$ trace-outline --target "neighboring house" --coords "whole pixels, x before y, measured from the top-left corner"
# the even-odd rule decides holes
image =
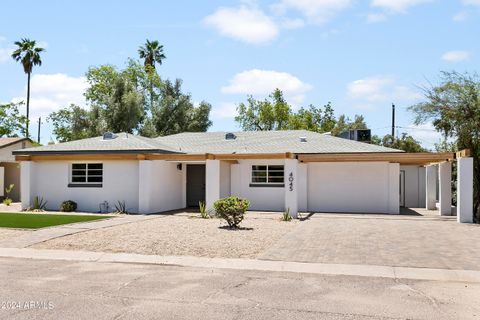
[[[282,211],[288,209],[294,217],[298,211],[380,213],[398,214],[401,205],[434,209],[437,182],[440,186],[440,211],[446,215],[451,213],[451,162],[457,158],[456,153],[406,153],[398,150],[307,131],[259,131],[229,133],[221,132],[185,133],[155,138],[148,138],[122,133],[116,135],[109,133],[99,137],[15,151],[16,158],[22,163],[22,206],[27,207],[36,195],[48,201],[49,209],[56,210],[65,199],[77,201],[79,210],[96,212],[108,206],[111,211],[117,201],[124,201],[131,212],[153,213],[195,206],[201,201],[205,201],[209,209],[218,198],[234,195],[250,199],[251,210]],[[462,197],[468,197],[472,180],[470,158],[458,158],[464,171],[460,170]],[[460,198],[462,212],[468,212],[467,202]],[[438,180],[435,171],[441,172]]]
[[[32,143],[30,139],[26,138],[0,138],[0,198],[5,197],[5,187],[7,187],[11,184],[14,184],[14,188],[10,194],[10,198],[15,202],[20,201],[20,164],[15,161],[15,156],[11,155],[13,150],[28,148],[32,147]]]

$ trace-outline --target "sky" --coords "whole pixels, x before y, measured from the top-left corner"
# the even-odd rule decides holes
[[[25,37],[35,40],[47,50],[42,56],[43,64],[33,70],[31,100],[31,132],[37,132],[36,120],[72,103],[87,107],[83,95],[86,85],[84,75],[89,66],[112,64],[123,69],[129,57],[138,58],[137,49],[146,39],[157,40],[163,45],[167,58],[157,70],[163,79],[182,78],[184,91],[189,92],[195,102],[206,101],[212,104],[210,131],[234,131],[239,129],[234,120],[236,106],[250,95],[260,99],[266,98],[276,87],[280,88],[294,108],[310,105],[321,106],[331,101],[336,115],[345,114],[352,118],[357,114],[363,114],[373,134],[383,135],[391,131],[391,104],[395,102],[397,112],[396,133],[408,132],[429,149],[441,138],[429,122],[415,127],[412,114],[406,108],[422,100],[421,86],[438,83],[440,71],[477,72],[480,59],[480,0],[364,0],[182,1],[121,1],[65,1],[5,1],[0,2],[0,103],[24,100],[26,95],[26,77],[21,66],[10,57],[15,41]],[[41,143],[54,139],[51,124],[45,122],[42,126]]]

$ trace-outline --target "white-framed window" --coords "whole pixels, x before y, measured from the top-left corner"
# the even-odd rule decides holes
[[[251,185],[254,186],[284,186],[284,165],[252,165],[251,176]]]
[[[103,163],[72,163],[71,166],[70,183],[73,185],[98,185],[103,183]]]

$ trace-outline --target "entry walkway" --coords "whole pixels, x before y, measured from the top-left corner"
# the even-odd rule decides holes
[[[271,248],[259,256],[259,259],[319,263],[373,265],[381,265],[424,268],[480,270],[480,225],[474,224],[458,224],[455,217],[399,215],[347,214],[321,214],[317,213],[294,230],[286,235]]]

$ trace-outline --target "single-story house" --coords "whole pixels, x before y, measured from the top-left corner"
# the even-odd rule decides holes
[[[15,202],[20,201],[20,164],[15,160],[15,156],[12,155],[12,151],[32,147],[32,141],[27,138],[14,137],[8,138],[4,137],[0,137],[0,199],[7,195],[5,193],[5,188],[13,184],[14,186],[13,190],[10,192],[9,197]]]
[[[195,206],[203,200],[209,209],[217,199],[233,195],[247,198],[251,203],[250,210],[279,211],[289,210],[294,217],[299,212],[346,212],[399,214],[401,206],[434,208],[439,184],[438,200],[441,214],[451,215],[451,161],[459,161],[458,211],[463,220],[472,221],[472,201],[473,167],[471,159],[465,153],[408,153],[394,149],[303,130],[287,131],[221,132],[188,132],[155,138],[149,138],[123,133],[116,134],[108,133],[99,137],[15,151],[16,159],[21,162],[22,178],[22,207],[28,207],[36,195],[47,201],[49,209],[57,210],[63,200],[75,200],[80,211],[113,211],[115,203],[123,200],[130,211],[147,214]]]

